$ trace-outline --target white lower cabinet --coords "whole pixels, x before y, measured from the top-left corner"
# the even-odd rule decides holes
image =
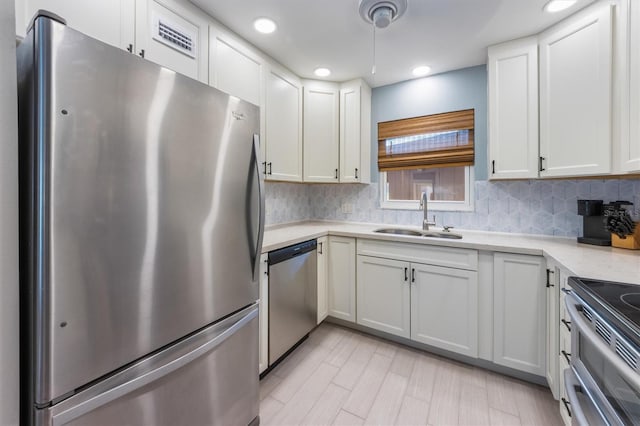
[[[357,261],[357,323],[374,329],[407,338],[411,336],[410,323],[410,281],[409,277],[411,265],[409,262],[359,255]]]
[[[317,324],[320,324],[328,315],[328,236],[317,238]]]
[[[411,339],[433,346],[472,357],[478,357],[478,285],[477,272],[473,271],[419,264],[411,264]]]
[[[546,272],[547,276],[546,289],[546,378],[549,386],[555,399],[559,398],[559,365],[558,361],[559,345],[559,283],[560,271],[559,267],[552,262],[547,261],[547,267]]]
[[[265,253],[261,255],[260,262],[259,296],[259,373],[262,373],[268,366],[268,283],[269,279],[268,274],[268,254]]]
[[[477,251],[461,249],[450,249],[462,259],[469,259],[468,266],[474,270],[454,268],[408,261],[412,259],[437,259],[431,256],[436,249],[427,246],[368,240],[359,240],[357,266],[357,323],[361,325],[443,349],[476,358],[478,354],[478,292]],[[383,253],[392,258],[372,256],[364,253]],[[441,259],[446,262],[451,260]]]
[[[328,241],[328,254],[329,258],[328,277],[328,307],[330,316],[347,321],[356,322],[356,238],[333,236],[329,236]]]
[[[545,336],[546,328],[545,315],[546,309],[545,286],[545,263],[543,258],[538,256],[498,253],[494,253],[494,363],[540,376],[545,376]]]

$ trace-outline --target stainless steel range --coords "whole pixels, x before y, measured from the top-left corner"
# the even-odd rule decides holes
[[[596,425],[600,424],[619,425],[640,424],[640,286],[629,284],[571,277],[568,281],[573,290],[566,296],[566,306],[572,322],[571,333],[572,347],[571,368],[565,371],[565,385],[571,408],[573,424],[584,425]]]

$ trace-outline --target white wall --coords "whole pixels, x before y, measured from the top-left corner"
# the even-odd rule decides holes
[[[9,425],[18,424],[19,387],[18,370],[19,366],[18,339],[18,225],[17,156],[17,101],[16,94],[15,27],[14,2],[3,0],[0,4],[0,425]]]

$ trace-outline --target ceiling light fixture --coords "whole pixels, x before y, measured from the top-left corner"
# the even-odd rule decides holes
[[[418,66],[414,68],[412,72],[414,76],[418,77],[422,77],[425,76],[430,73],[431,69],[429,66],[424,65],[422,66]]]
[[[359,14],[366,23],[373,24],[373,44],[372,65],[371,74],[375,75],[376,71],[376,29],[384,29],[403,15],[407,8],[407,0],[359,0]]]
[[[545,4],[544,9],[547,12],[552,13],[561,11],[566,9],[574,5],[578,0],[551,0]]]
[[[331,73],[330,69],[322,67],[318,68],[317,67],[314,71],[314,74],[319,77],[328,77]]]
[[[262,18],[257,18],[254,22],[254,26],[255,30],[261,33],[265,34],[269,34],[274,32],[278,28],[274,21],[268,18]]]

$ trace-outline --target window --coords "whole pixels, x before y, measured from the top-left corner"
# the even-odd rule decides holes
[[[413,209],[418,207],[422,192],[426,192],[433,210],[472,210],[472,192],[474,153],[474,109],[386,122],[378,123],[378,164],[381,175],[381,204],[383,208]]]

